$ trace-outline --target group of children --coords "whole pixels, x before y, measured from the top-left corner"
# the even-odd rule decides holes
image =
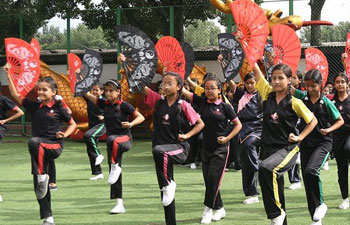
[[[350,152],[350,102],[348,94],[348,77],[343,74],[336,75],[334,83],[335,93],[326,97],[322,91],[322,76],[318,70],[309,70],[303,78],[303,88],[291,84],[295,79],[289,66],[282,64],[276,65],[272,70],[271,84],[265,79],[257,63],[252,72],[247,74],[243,79],[244,88],[240,89],[233,81],[227,82],[233,95],[231,103],[224,95],[221,82],[213,76],[207,76],[202,87],[194,85],[190,78],[186,81],[194,88],[194,93],[183,87],[183,81],[179,74],[172,72],[164,72],[160,86],[161,94],[154,91],[147,87],[143,88],[144,100],[153,110],[153,129],[152,150],[165,217],[166,224],[171,225],[176,224],[175,196],[176,184],[174,177],[173,164],[183,164],[188,157],[193,139],[203,136],[200,156],[205,187],[204,208],[201,223],[206,224],[223,219],[227,215],[220,194],[220,187],[229,156],[229,149],[232,138],[237,137],[238,143],[236,147],[241,149],[240,158],[243,190],[247,198],[243,203],[250,204],[258,202],[258,179],[260,184],[266,214],[273,224],[287,224],[286,215],[283,174],[295,166],[299,153],[301,160],[301,169],[305,188],[308,207],[313,224],[321,224],[327,210],[324,200],[320,175],[320,169],[327,160],[332,149],[338,168],[338,180],[343,201],[338,208],[345,209],[349,208],[348,189],[348,167]],[[110,79],[103,85],[96,85],[84,96],[88,107],[89,129],[84,136],[92,174],[91,180],[104,179],[100,165],[104,159],[98,147],[98,138],[107,133],[107,150],[109,169],[110,199],[116,199],[116,205],[110,210],[111,214],[125,213],[122,192],[122,155],[132,148],[131,128],[143,122],[145,117],[132,106],[121,99],[121,84],[116,80]],[[33,137],[28,140],[28,147],[30,152],[35,193],[40,207],[40,216],[43,220],[43,225],[53,225],[49,184],[51,162],[62,154],[63,138],[67,137],[77,128],[69,109],[59,95],[56,81],[50,77],[40,79],[37,86],[38,101],[34,101],[21,97],[17,92],[8,73],[9,87],[12,97],[32,115],[32,131]],[[5,135],[6,123],[23,115],[23,111],[7,98],[0,95],[0,139]],[[61,122],[67,122],[66,131],[61,131],[60,126]],[[10,118],[6,117],[6,110],[16,111]],[[119,55],[118,62],[125,61],[125,56]],[[5,72],[9,70],[9,65],[5,65]],[[238,106],[235,111],[232,105]]]

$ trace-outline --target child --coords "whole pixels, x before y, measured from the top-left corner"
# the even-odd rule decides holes
[[[17,92],[8,73],[9,87],[11,94],[17,102],[25,107],[26,111],[32,115],[32,133],[33,137],[29,139],[28,143],[29,151],[31,156],[32,172],[33,176],[35,193],[40,206],[40,214],[42,220],[44,218],[43,225],[54,225],[54,220],[52,216],[50,191],[48,185],[49,181],[48,170],[48,164],[50,160],[57,158],[61,155],[63,148],[63,138],[67,137],[73,132],[76,127],[75,123],[71,116],[63,106],[61,100],[56,100],[58,88],[55,80],[50,77],[45,77],[38,81],[38,96],[39,102],[29,100],[28,98],[22,99],[21,97]],[[66,131],[60,131],[60,125],[62,121],[66,122],[68,125]],[[5,65],[5,69],[7,72],[9,65]]]
[[[344,122],[339,112],[331,101],[321,93],[323,79],[320,71],[312,69],[307,72],[304,78],[304,86],[306,91],[294,90],[294,96],[303,100],[304,104],[313,112],[318,122],[317,126],[300,144],[301,164],[304,183],[308,205],[310,215],[315,224],[322,224],[321,221],[325,215],[328,207],[325,205],[322,190],[322,184],[320,178],[320,170],[322,166],[327,160],[332,147],[332,137],[331,133],[343,125]],[[301,128],[306,127],[305,123],[301,120]]]
[[[1,81],[0,83],[0,142],[4,138],[8,128],[7,127],[7,123],[16,119],[24,115],[23,111],[11,100],[1,94]],[[9,117],[7,117],[7,111],[12,111],[16,113],[14,114]],[[0,202],[2,202],[2,197],[0,194]]]
[[[258,161],[260,140],[262,125],[263,112],[262,111],[262,100],[260,95],[256,89],[256,81],[253,73],[248,73],[244,78],[244,90],[237,87],[235,83],[231,80],[229,84],[233,92],[233,99],[234,103],[238,104],[238,108],[237,115],[242,123],[243,127],[239,134],[239,146],[241,149],[241,155],[240,155],[242,171],[242,181],[244,194],[248,198],[243,201],[243,204],[251,204],[259,202],[258,195],[259,194],[257,186],[259,165]]]
[[[181,92],[192,102],[193,101],[199,108],[199,113],[206,126],[203,130],[202,168],[203,175],[206,188],[204,204],[205,206],[201,223],[204,224],[209,224],[213,220],[218,221],[225,217],[226,213],[221,198],[220,191],[219,191],[221,183],[225,170],[228,157],[229,146],[229,142],[240,130],[242,126],[231,105],[223,102],[219,99],[219,95],[221,92],[221,83],[215,78],[207,78],[204,83],[205,98],[193,94],[185,89]],[[233,121],[234,127],[232,130],[228,129],[229,121]],[[216,210],[215,214],[213,216],[213,210]]]
[[[122,195],[122,170],[121,165],[123,153],[131,149],[132,145],[132,138],[130,130],[133,127],[143,122],[144,118],[133,106],[121,99],[121,84],[116,80],[110,79],[104,85],[104,90],[106,99],[101,99],[88,92],[85,96],[87,99],[99,107],[104,110],[104,116],[107,133],[107,145],[108,159],[110,171],[108,179],[108,183],[111,185],[110,192],[110,199],[117,199],[117,203],[114,208],[110,210],[110,214],[117,214],[126,212],[123,202]],[[129,123],[129,116],[135,118]]]
[[[294,98],[289,91],[291,83],[292,72],[289,66],[284,64],[279,64],[274,67],[272,71],[272,88],[264,77],[257,64],[255,64],[253,71],[257,82],[256,87],[260,94],[264,102],[263,109],[263,122],[261,140],[261,144],[259,172],[259,179],[266,213],[272,224],[277,225],[282,225],[286,217],[285,208],[283,173],[289,170],[295,163],[297,158],[297,154],[299,150],[297,143],[303,140],[313,129],[317,125],[317,120],[301,100]],[[307,125],[303,131],[297,137],[296,132],[296,127],[299,116],[303,119]]]
[[[89,158],[91,170],[93,177],[90,178],[90,180],[95,181],[95,180],[104,179],[104,178],[100,164],[101,164],[104,158],[100,152],[97,145],[99,137],[105,134],[106,130],[104,122],[104,113],[103,109],[98,107],[87,99],[86,99],[88,115],[89,130],[85,132],[84,136],[84,140],[86,144],[87,148],[87,153]],[[103,84],[98,84],[93,87],[91,91],[92,95],[100,99],[102,98],[103,90]]]
[[[180,99],[181,91],[183,87],[182,78],[176,73],[168,72],[163,75],[162,84],[162,90],[164,97],[151,90],[147,86],[143,90],[145,97],[145,103],[154,109],[153,117],[154,131],[152,143],[153,151],[152,151],[156,169],[159,187],[161,190],[161,196],[164,209],[166,225],[176,225],[175,202],[174,198],[175,194],[176,184],[173,177],[173,164],[182,164],[186,159],[189,149],[189,145],[186,140],[199,132],[205,125],[190,105],[185,101]],[[189,123],[195,126],[190,131],[185,133]]]
[[[349,172],[350,148],[350,114],[349,116],[350,108],[350,100],[348,92],[348,87],[349,81],[348,76],[340,72],[335,78],[334,83],[335,93],[332,99],[336,107],[339,111],[344,120],[344,125],[335,131],[333,133],[333,147],[332,151],[336,159],[338,172],[338,181],[341,193],[342,198],[342,202],[338,208],[344,210],[349,208],[349,194],[348,187],[349,183],[348,180]]]

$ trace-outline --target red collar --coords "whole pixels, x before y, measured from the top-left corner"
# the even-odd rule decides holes
[[[124,100],[117,100],[114,104],[120,105],[123,101]],[[106,103],[107,104],[113,105],[112,104],[111,102],[107,100]]]
[[[209,102],[211,101],[207,100],[208,103],[213,103],[217,105],[218,105],[223,101],[220,99],[218,99],[214,102]]]
[[[57,101],[53,100],[51,101],[45,105],[42,103],[40,104],[39,108],[43,107],[44,106],[48,106],[46,107],[51,108],[56,102]]]

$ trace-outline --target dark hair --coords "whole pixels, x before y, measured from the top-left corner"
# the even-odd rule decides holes
[[[277,64],[277,65],[273,67],[272,72],[272,73],[277,70],[282,70],[283,72],[287,77],[288,78],[292,77],[292,71],[290,67],[286,64]]]
[[[253,72],[250,72],[244,76],[244,82],[248,81],[247,80],[252,78],[255,79],[255,76]]]
[[[337,74],[334,78],[334,85],[335,83],[336,78],[340,76],[340,77],[344,78],[347,84],[349,84],[349,79],[347,75],[343,73],[341,73]],[[1,82],[0,84],[1,86]]]
[[[51,90],[56,92],[57,95],[58,93],[58,86],[56,80],[51,77],[44,77],[40,79],[39,82],[39,83],[44,82],[48,83],[50,87]]]
[[[323,81],[323,78],[321,72],[317,69],[311,69],[313,70],[309,70],[306,74],[304,78],[304,81],[313,81],[311,82],[315,83],[319,85],[322,85]]]
[[[209,78],[215,78],[215,75],[214,74],[209,72],[209,73],[204,74],[203,79],[205,80]]]
[[[303,77],[302,73],[298,70],[297,69],[295,73],[298,78],[298,79],[302,80],[303,78]]]
[[[211,81],[215,81],[216,82],[216,86],[220,89],[221,89],[221,83],[215,76],[213,77],[207,77],[207,80],[206,78],[203,84],[204,84],[204,88],[206,83],[206,82]]]
[[[97,87],[101,90],[104,90],[104,84],[100,83],[98,83],[94,86],[99,86]]]
[[[107,86],[112,87],[114,91],[120,90],[119,96],[118,97],[120,101],[122,98],[122,89],[120,84],[117,80],[113,79],[111,79],[107,81],[104,85],[104,87]]]
[[[175,77],[177,84],[178,85],[180,85],[180,89],[178,91],[178,98],[180,98],[181,97],[182,89],[184,85],[183,84],[183,80],[182,78],[178,73],[169,71],[170,72],[166,72],[163,76],[163,80],[165,76],[171,76]]]

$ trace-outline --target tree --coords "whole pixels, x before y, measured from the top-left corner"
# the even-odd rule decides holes
[[[326,0],[310,0],[309,4],[311,8],[311,20],[320,20],[321,18],[321,12],[323,7]],[[311,39],[310,44],[313,46],[317,46],[321,45],[321,27],[319,26],[312,26],[311,29]]]
[[[346,21],[348,22],[341,22],[337,25],[333,26],[325,26],[321,27],[321,34],[320,41],[323,42],[344,42],[350,29],[350,22]],[[301,30],[301,41],[305,43],[310,43],[311,39],[311,29],[310,27],[306,27]]]
[[[220,30],[217,26],[215,26],[214,22],[208,21],[201,21],[197,20],[193,25],[189,25],[185,30],[185,34],[184,38],[186,42],[190,44],[193,48],[194,47],[218,46],[218,39],[217,35],[222,32]]]
[[[121,16],[122,24],[130,24],[139,28],[149,35],[151,39],[155,42],[157,41],[159,36],[166,35],[170,35],[169,7],[164,7],[170,5],[175,6],[174,11],[175,22],[174,31],[174,35],[179,41],[183,40],[184,34],[183,32],[184,28],[192,24],[197,20],[207,20],[208,18],[212,19],[219,15],[211,6],[207,0],[154,0],[106,0],[98,4],[87,4],[85,8],[89,9],[80,13],[82,19],[89,28],[94,28],[101,26],[105,32],[107,37],[112,40],[116,40],[116,35],[113,29],[116,24],[116,11],[106,10],[107,9],[113,9],[122,8],[122,14]],[[154,7],[152,8],[141,8],[143,7]]]

